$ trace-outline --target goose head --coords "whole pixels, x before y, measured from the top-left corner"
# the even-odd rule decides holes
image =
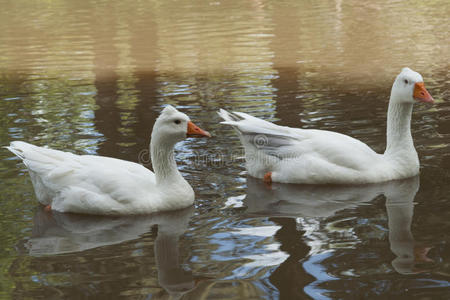
[[[417,102],[434,103],[434,99],[425,88],[422,76],[418,73],[414,71],[409,68],[403,68],[400,74],[397,76],[392,88],[391,95],[391,100],[400,103],[413,103]]]
[[[187,115],[177,110],[171,105],[167,105],[163,110],[160,115],[157,119],[154,125],[152,135],[152,139],[157,137],[160,139],[162,139],[170,144],[174,144],[190,136],[207,137],[211,137],[210,133],[200,128],[193,123]]]

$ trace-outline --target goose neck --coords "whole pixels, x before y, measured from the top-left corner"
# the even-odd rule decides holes
[[[409,103],[398,103],[391,98],[388,109],[387,120],[387,143],[386,150],[385,154],[393,154],[399,151],[411,150],[415,151],[414,148],[413,141],[410,128],[411,124],[411,116],[412,112],[413,104]]]
[[[170,143],[166,141],[163,141],[156,136],[152,136],[152,140],[150,144],[150,149],[152,165],[153,167],[157,182],[159,183],[167,181],[171,183],[179,179],[183,179],[177,168],[174,156],[174,144]]]

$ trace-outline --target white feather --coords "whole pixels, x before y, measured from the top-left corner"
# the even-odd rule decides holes
[[[20,141],[14,141],[7,148],[21,159],[28,168],[35,190],[38,201],[45,205],[51,205],[52,209],[62,212],[68,212],[92,214],[113,215],[139,214],[183,208],[193,204],[194,198],[194,192],[178,171],[173,155],[173,148],[176,143],[186,137],[188,117],[169,105],[163,111],[155,123],[152,135],[152,161],[155,168],[156,174],[139,164],[108,157],[87,155],[78,155],[70,153],[36,146]],[[173,119],[180,120],[175,125]]]
[[[272,172],[271,177],[273,181],[287,183],[307,183],[311,184],[338,183],[368,183],[379,182],[410,177],[419,173],[419,164],[410,133],[410,122],[412,107],[414,82],[422,80],[421,75],[405,67],[395,81],[392,89],[388,117],[388,151],[384,154],[379,154],[373,151],[368,145],[354,138],[338,133],[329,131],[293,128],[277,125],[240,112],[231,113],[221,109],[218,113],[223,120],[222,124],[230,125],[237,131],[246,153],[246,166],[250,175],[262,179],[267,172]],[[411,84],[407,85],[403,83],[406,78]]]

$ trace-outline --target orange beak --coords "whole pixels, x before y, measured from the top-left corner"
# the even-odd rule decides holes
[[[414,99],[420,102],[433,103],[434,103],[434,99],[433,98],[426,89],[423,82],[417,82],[419,83],[415,83],[414,89],[413,96]]]
[[[211,137],[211,134],[208,132],[203,130],[190,121],[188,121],[187,131],[187,135],[190,136]]]

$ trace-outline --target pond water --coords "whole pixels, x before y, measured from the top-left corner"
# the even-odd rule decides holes
[[[104,155],[139,162],[151,168],[147,151],[152,125],[164,105],[171,104],[188,114],[196,124],[212,133],[212,139],[188,139],[176,146],[176,159],[180,170],[196,191],[195,206],[181,211],[129,218],[111,218],[45,212],[38,204],[25,166],[4,148],[0,148],[0,298],[35,299],[73,298],[182,299],[324,299],[391,298],[450,299],[450,107],[448,99],[450,84],[449,1],[288,1],[138,1],[122,0],[50,1],[0,0],[0,147],[16,139],[80,154]],[[421,177],[369,186],[303,186],[274,184],[270,190],[259,181],[246,176],[241,145],[232,129],[219,125],[218,108],[246,112],[281,125],[332,130],[354,136],[380,152],[384,150],[388,96],[394,78],[405,65],[421,73],[436,102],[433,106],[417,105],[413,114],[412,131],[421,162]]]

